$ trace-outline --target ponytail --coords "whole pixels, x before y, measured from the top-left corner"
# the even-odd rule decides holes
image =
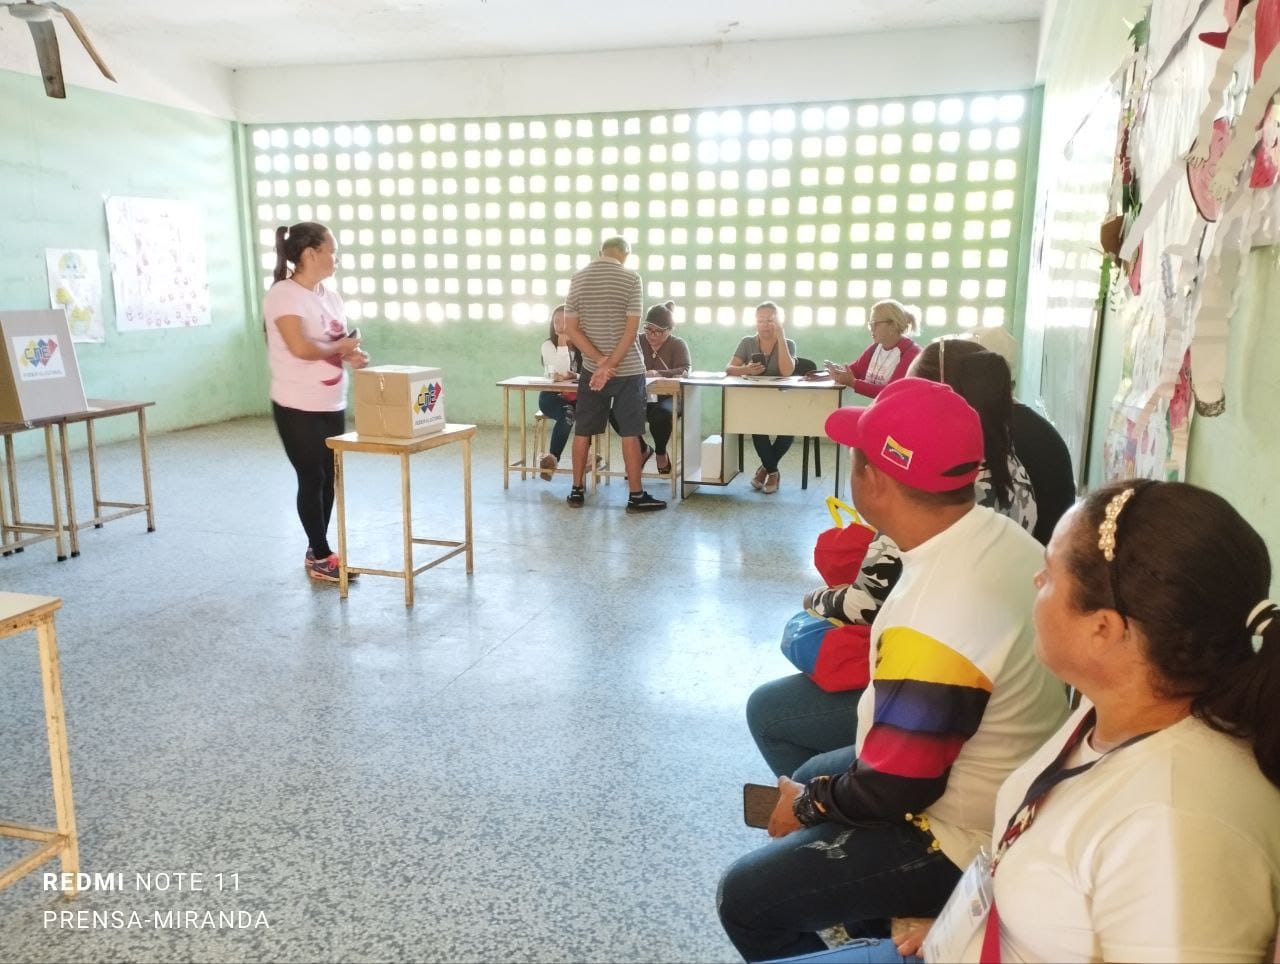
[[[315,222],[300,222],[289,227],[279,226],[275,232],[276,263],[273,275],[275,283],[285,280],[290,274],[287,266],[291,263],[296,271],[304,251],[308,249],[319,248],[325,243],[329,236],[329,231],[325,226]]]
[[[1086,613],[1112,608],[1126,620],[1138,624],[1155,688],[1165,698],[1189,700],[1192,714],[1213,729],[1250,743],[1260,770],[1274,786],[1280,787],[1280,729],[1274,720],[1280,700],[1280,606],[1263,598],[1271,583],[1271,564],[1264,540],[1224,498],[1188,483],[1133,480],[1108,484],[1087,495],[1077,506],[1084,522],[1066,557],[1076,585],[1076,608]],[[1255,637],[1262,637],[1261,649],[1254,649]]]
[[[1257,608],[1248,630],[1261,637],[1262,645],[1258,651],[1224,673],[1222,681],[1193,702],[1192,712],[1213,729],[1249,741],[1259,768],[1272,784],[1280,788],[1280,728],[1275,724],[1276,707],[1280,700],[1280,608],[1268,600]]]
[[[289,228],[280,225],[275,232],[275,240],[276,262],[274,270],[274,282],[279,282],[285,280],[288,274],[286,251],[286,236]]]

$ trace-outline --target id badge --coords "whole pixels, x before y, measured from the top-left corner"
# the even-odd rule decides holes
[[[984,930],[994,898],[990,855],[984,847],[970,864],[929,931],[922,947],[924,959],[930,962],[961,961],[976,935]]]

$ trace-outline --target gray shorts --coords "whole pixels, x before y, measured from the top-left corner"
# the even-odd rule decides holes
[[[608,381],[601,391],[592,391],[588,385],[593,374],[584,370],[580,376],[576,409],[575,435],[589,437],[603,432],[612,409],[616,429],[622,437],[643,436],[646,423],[646,382],[644,373],[627,376],[615,376]]]

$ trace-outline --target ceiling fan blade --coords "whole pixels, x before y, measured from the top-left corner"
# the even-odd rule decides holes
[[[55,2],[46,4],[61,13],[65,18],[91,58],[106,78],[117,81],[92,44],[79,19],[72,11]]]
[[[56,35],[52,21],[28,21],[27,24],[33,37],[44,84],[47,95],[54,98],[65,99],[66,93]]]

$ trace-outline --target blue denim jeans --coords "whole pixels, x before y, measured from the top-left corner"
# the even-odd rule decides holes
[[[769,472],[777,472],[779,463],[791,446],[794,440],[794,436],[777,436],[771,441],[769,436],[753,434],[752,439],[755,450],[764,468]]]
[[[833,770],[823,768],[809,774],[808,779],[823,773],[843,772],[852,761],[857,727],[857,706],[862,690],[831,693],[824,691],[803,674],[796,674],[762,684],[749,696],[746,712],[748,727],[765,761],[776,776],[795,774],[815,756],[832,753],[847,754],[843,767]],[[821,767],[838,766],[838,761],[829,760],[815,765]]]
[[[828,823],[801,829],[743,856],[728,869],[720,881],[717,903],[720,920],[729,938],[746,961],[761,961],[822,951],[826,946],[816,932],[835,925],[896,917],[936,917],[963,873],[940,850],[932,849],[934,837],[904,819],[899,822],[850,826]]]
[[[892,939],[857,939],[828,950],[799,956],[775,960],[769,964],[921,964],[922,958],[915,956],[903,956],[897,951]]]
[[[562,392],[540,392],[538,399],[539,410],[554,422],[549,442],[549,451],[558,461],[561,457],[566,443],[573,429],[575,406],[573,402],[567,402]]]

